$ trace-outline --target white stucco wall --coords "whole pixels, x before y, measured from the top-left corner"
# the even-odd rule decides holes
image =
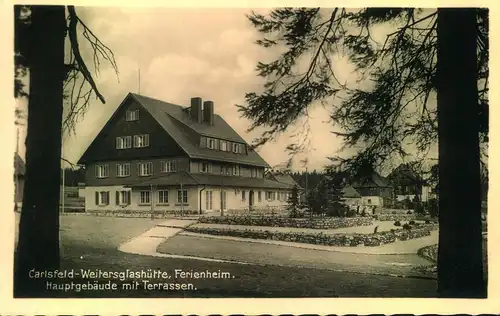
[[[145,205],[140,204],[140,192],[148,189],[132,189],[121,186],[101,186],[97,187],[87,187],[80,192],[85,198],[85,210],[126,210],[143,211],[147,212],[152,210],[151,204]],[[270,201],[266,200],[266,189],[224,187],[223,189],[226,193],[226,210],[244,210],[249,208],[249,201],[250,191],[254,191],[254,201],[253,206],[255,209],[266,208],[284,208],[288,203],[286,198],[283,200],[278,200],[278,192],[288,192],[284,190],[267,190],[275,193],[276,199]],[[221,207],[221,187],[205,187],[201,186],[199,187],[185,187],[184,189],[188,191],[188,203],[183,205],[183,210],[199,210],[199,199],[201,191],[201,207],[203,212],[208,211],[206,206],[206,191],[212,191],[212,211],[220,211]],[[153,192],[154,210],[166,210],[170,211],[174,210],[181,211],[181,205],[177,203],[177,192],[179,187],[157,189],[153,187]],[[115,197],[117,191],[131,191],[131,201],[129,205],[116,205]],[[109,192],[109,205],[96,205],[95,200],[95,192],[105,191]],[[169,204],[158,204],[158,190],[164,190],[168,190]],[[242,192],[245,191],[245,200],[242,199]],[[261,193],[261,199],[259,202],[258,195],[259,190]]]

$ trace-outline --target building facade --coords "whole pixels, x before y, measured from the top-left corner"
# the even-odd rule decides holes
[[[86,186],[81,192],[85,199],[85,210],[175,211],[194,213],[227,210],[251,210],[263,208],[284,208],[291,189],[290,184],[263,177],[269,166],[222,117],[214,113],[214,104],[211,100],[203,102],[201,98],[191,98],[191,107],[184,107],[140,95],[129,93],[82,156],[78,163],[86,167]]]

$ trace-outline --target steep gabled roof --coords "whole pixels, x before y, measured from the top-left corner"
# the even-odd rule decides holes
[[[25,163],[18,153],[15,153],[14,162],[14,172],[15,176],[24,176],[25,174]]]
[[[364,179],[355,180],[352,185],[354,187],[360,188],[365,187],[365,188],[372,187],[391,187],[391,183],[385,178],[381,176],[381,175],[374,171],[367,177],[362,178]]]
[[[133,93],[129,93],[119,107],[114,113],[103,129],[107,128],[119,111],[119,108],[125,105],[127,100],[131,98],[143,107],[173,139],[179,146],[190,158],[197,159],[205,159],[264,167],[269,167],[266,161],[262,159],[258,153],[249,147],[245,141],[223,118],[214,113],[214,121],[212,126],[205,123],[199,123],[191,119],[189,113],[189,108]],[[206,136],[246,144],[248,149],[246,154],[237,154],[204,148],[199,147],[200,140],[199,136]],[[85,152],[79,162],[79,163],[86,154]],[[92,147],[92,143],[87,150]]]
[[[269,178],[269,179],[277,181],[285,184],[291,187],[297,186],[298,189],[302,189],[302,188],[295,180],[290,174],[282,172],[270,172],[265,175]]]
[[[420,184],[424,182],[422,178],[415,172],[410,164],[401,164],[396,168],[389,174],[387,178],[394,184],[399,185],[403,185]]]
[[[343,195],[344,197],[349,198],[358,198],[362,196],[357,192],[355,188],[349,185],[342,189]]]

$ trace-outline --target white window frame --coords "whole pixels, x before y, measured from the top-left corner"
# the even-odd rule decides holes
[[[213,191],[206,191],[205,198],[205,208],[208,212],[209,211],[213,210]]]
[[[188,204],[188,190],[184,190],[186,189],[182,190],[177,190],[177,204]]]
[[[149,176],[153,175],[153,166],[152,162],[148,162],[144,163],[138,163],[138,169],[139,176],[143,177],[144,176]]]
[[[149,190],[141,190],[139,193],[139,204],[142,205],[150,205],[151,203],[151,191]]]
[[[241,169],[239,165],[233,165],[233,175],[237,176],[241,176]]]
[[[119,136],[121,137],[116,137],[116,149],[128,149],[132,147],[132,137],[130,136]]]
[[[238,145],[240,144],[236,143],[232,143],[232,152],[235,153],[239,153],[238,150],[239,152],[239,147]]]
[[[117,164],[116,167],[116,176],[119,177],[126,177],[130,176],[131,168],[131,167],[130,163],[125,163],[121,164]]]
[[[99,164],[95,166],[95,174],[96,178],[105,178],[109,177],[109,165],[107,164]]]
[[[160,171],[165,173],[172,172],[176,172],[177,170],[177,161],[173,160],[168,160],[164,161],[161,161],[160,166]]]
[[[134,148],[142,148],[149,147],[150,143],[150,139],[149,134],[143,134],[139,135],[134,135]]]
[[[227,147],[228,142],[223,140],[220,140],[220,150],[223,151],[227,151],[228,145]]]
[[[139,110],[137,109],[135,110],[127,110],[126,113],[126,121],[138,121],[139,119]]]
[[[211,164],[208,162],[201,162],[200,165],[200,173],[210,173],[211,171]],[[204,171],[204,167],[206,164],[206,168]]]
[[[98,194],[98,206],[104,206],[109,205],[109,191],[99,191]]]
[[[168,205],[169,203],[169,191],[165,189],[164,189],[156,191],[159,193],[157,194],[158,200],[158,204],[163,205]]]
[[[124,190],[120,191],[118,191],[119,193],[119,205],[121,206],[126,205],[130,205],[129,194],[130,191]]]
[[[217,141],[213,138],[208,138],[207,136],[207,148],[211,149],[215,149],[215,141]]]

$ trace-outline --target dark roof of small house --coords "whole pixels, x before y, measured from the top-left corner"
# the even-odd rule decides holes
[[[17,176],[24,176],[25,174],[25,163],[18,153],[15,153],[14,162],[14,174]]]
[[[260,156],[256,151],[251,148],[246,142],[223,118],[216,114],[214,114],[213,126],[205,123],[198,123],[190,118],[189,108],[136,94],[130,93],[131,96],[138,102],[154,117],[167,133],[169,133],[178,144],[191,158],[200,159],[208,159],[266,167],[270,167]],[[208,149],[199,147],[197,142],[188,136],[191,130],[201,135],[246,144],[248,149],[246,155]]]
[[[412,169],[411,165],[407,164],[401,164],[396,168],[388,175],[387,179],[389,180],[394,184],[401,185],[405,185],[418,183],[422,183],[423,179]]]
[[[343,194],[344,197],[349,198],[358,198],[362,196],[357,192],[355,188],[350,185],[347,185],[349,186],[345,186],[342,190]]]
[[[202,185],[232,187],[251,188],[284,189],[290,189],[290,186],[279,182],[261,178],[236,177],[219,175],[207,174],[189,173],[185,171],[181,171],[181,172],[166,174],[159,177],[148,177],[143,180],[128,184],[127,187],[145,187],[153,185],[156,186],[163,186],[173,185],[180,186],[181,183],[186,186],[193,185]]]
[[[269,175],[277,181],[286,184],[290,186],[290,187],[297,186],[297,188],[301,189],[301,187],[290,174],[286,173],[278,172],[270,172]]]
[[[368,177],[354,181],[352,185],[355,188],[360,188],[379,187],[391,187],[391,183],[385,178],[376,172],[372,172]]]

